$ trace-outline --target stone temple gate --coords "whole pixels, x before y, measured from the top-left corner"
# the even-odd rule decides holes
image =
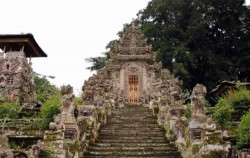
[[[133,23],[125,32],[123,36],[119,41],[114,53],[113,51],[111,62],[107,63],[106,69],[110,74],[113,85],[114,90],[120,94],[120,96],[124,97],[125,101],[129,103],[136,104],[142,103],[143,101],[148,100],[147,95],[151,91],[151,86],[156,75],[159,71],[161,67],[161,63],[155,63],[155,56],[151,49],[152,49],[151,45],[147,45],[147,39],[139,31],[137,27]]]

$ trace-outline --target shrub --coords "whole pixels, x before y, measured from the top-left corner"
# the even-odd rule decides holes
[[[58,115],[56,114],[60,113],[60,108],[62,103],[61,102],[61,97],[58,95],[53,95],[51,96],[50,96],[46,102],[42,105],[41,110],[41,114],[43,121],[44,119],[43,124],[43,126],[42,124],[43,129],[48,129],[49,125],[49,123],[53,121],[53,116]]]
[[[20,111],[20,107],[19,104],[18,104],[15,102],[6,102],[1,104],[0,105],[0,117],[1,119],[8,118],[14,119],[18,118],[18,115]]]
[[[74,101],[74,105],[78,106],[76,105],[82,105],[83,103],[83,101],[81,97],[75,97],[73,101]]]
[[[225,128],[226,129],[231,126],[232,114],[232,113],[234,110],[232,106],[230,104],[227,99],[223,98],[221,99],[220,99],[216,105],[215,111],[213,115],[215,119],[216,123],[218,123],[224,131]]]
[[[59,93],[59,91],[56,86],[52,85],[46,78],[47,77],[40,77],[36,76],[34,81],[35,81],[36,86],[35,90],[36,89],[37,100],[43,103],[45,103],[48,99],[50,95],[60,94]]]
[[[222,129],[226,129],[230,126],[232,121],[239,121],[242,115],[243,116],[250,108],[250,91],[243,87],[244,88],[240,87],[238,91],[231,91],[226,95],[224,97],[220,98],[217,104],[216,104],[214,116],[215,120],[222,128]]]
[[[237,130],[238,134],[237,146],[239,147],[243,147],[247,145],[250,145],[250,111],[248,111],[248,113],[242,117],[242,118]]]
[[[190,119],[191,117],[191,104],[189,102],[189,105],[188,103],[184,114],[187,119]]]

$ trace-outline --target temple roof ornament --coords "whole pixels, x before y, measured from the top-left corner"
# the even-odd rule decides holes
[[[136,25],[134,21],[133,21],[128,28],[124,33],[118,44],[116,48],[116,53],[118,56],[118,60],[119,58],[119,56],[125,56],[129,55],[131,59],[131,57],[137,59],[139,56],[139,59],[145,59],[151,58],[152,54],[152,46],[148,44],[147,43],[147,38],[145,38],[143,34],[139,31],[139,29]]]

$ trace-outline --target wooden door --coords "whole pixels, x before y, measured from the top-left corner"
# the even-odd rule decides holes
[[[138,75],[129,75],[129,88],[128,86],[129,90],[128,96],[129,98],[129,103],[138,103]]]

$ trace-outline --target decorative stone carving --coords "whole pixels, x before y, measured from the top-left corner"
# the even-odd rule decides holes
[[[50,122],[49,127],[51,130],[61,130],[63,127],[62,117],[61,114],[57,114],[59,115],[54,116],[54,122]]]
[[[97,107],[96,107],[93,105],[81,105],[83,106],[78,106],[78,116],[77,121],[80,128],[80,129],[84,127],[86,134],[86,138],[87,136],[90,141],[94,141],[97,138],[98,134],[99,126],[100,128],[100,123],[98,121],[98,114]]]
[[[103,96],[101,94],[101,90],[99,90],[101,89],[97,90],[94,97],[93,104],[98,107],[101,106],[103,106],[104,100]]]
[[[68,137],[72,139],[76,138],[77,134],[77,129],[76,120],[74,116],[74,111],[73,98],[74,100],[73,88],[69,85],[65,86],[63,86],[61,87],[62,101],[63,107],[62,105],[61,114],[63,122],[63,126],[65,135],[65,137]]]
[[[212,117],[210,115],[208,118],[207,116],[205,127],[205,129],[210,130],[216,130],[216,125]]]
[[[118,102],[120,107],[123,107],[125,103],[125,94],[124,90],[121,90],[120,93],[118,100],[119,98]]]
[[[206,87],[202,86],[204,85],[198,84],[194,87],[194,88],[192,92],[192,94],[190,98],[191,100],[191,109],[192,115],[191,113],[192,118],[203,118],[205,115],[205,105],[204,107],[205,100],[205,96],[207,92],[206,91]]]
[[[68,117],[73,117],[74,113],[74,109],[73,100],[74,99],[73,88],[69,85],[65,86],[62,86],[61,89],[62,99],[62,103],[63,105],[61,110],[62,112],[62,116],[65,117],[65,116]]]
[[[130,67],[129,70],[130,72],[134,73],[138,71],[138,68],[136,67]]]

